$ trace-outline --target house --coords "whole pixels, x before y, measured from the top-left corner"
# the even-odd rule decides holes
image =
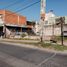
[[[13,34],[19,32],[19,33],[26,32],[30,30],[32,30],[32,28],[34,24],[29,24],[29,21],[28,23],[26,17],[13,12],[6,10],[0,10],[0,32],[3,32],[5,34],[5,38],[6,37],[12,33]]]

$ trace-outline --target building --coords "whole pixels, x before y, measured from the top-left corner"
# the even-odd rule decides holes
[[[3,21],[3,24],[5,24],[9,26],[10,25],[18,25],[19,26],[26,25],[26,17],[19,15],[10,11],[4,10],[0,10],[0,17]]]
[[[34,24],[29,24],[31,23],[27,22],[27,20],[25,16],[22,16],[10,11],[4,10],[0,10],[0,32],[4,32],[6,36],[10,35],[12,33],[13,34],[17,32],[21,32],[19,33],[25,32],[29,32],[27,31],[32,30]]]
[[[44,11],[46,11],[45,7],[46,9],[46,0],[41,0],[41,5],[40,14],[39,27],[37,24],[37,29],[38,27],[37,31],[38,31],[37,34],[38,32],[41,38],[42,41],[42,39],[46,39],[49,40],[52,36],[56,35],[54,36],[60,36],[61,34],[61,25],[56,25],[57,21],[55,20],[61,17],[59,16],[57,17],[53,12],[53,10],[51,10],[47,13]],[[67,36],[67,26],[66,22],[67,24],[67,19],[65,15],[65,23],[63,24],[63,28],[64,36]]]
[[[46,12],[45,19],[45,23],[43,24],[47,25],[51,25],[55,23],[55,19],[54,21],[55,17],[55,15],[51,9],[47,14]]]
[[[52,9],[50,12],[46,13],[45,18],[45,20],[43,24],[41,20],[39,26],[38,30],[39,29],[38,31],[39,33],[39,35],[43,35],[43,39],[45,39],[49,40],[53,35],[58,36],[62,35],[61,34],[61,25],[59,24],[60,25],[55,25],[60,22],[55,21],[61,17],[62,16],[56,16],[52,11]],[[67,16],[64,16],[65,20],[64,19],[65,23],[63,25],[63,30],[64,36],[67,36]],[[40,29],[41,26],[43,28]],[[42,30],[42,34],[41,32]],[[40,32],[40,30],[41,30],[41,31]]]

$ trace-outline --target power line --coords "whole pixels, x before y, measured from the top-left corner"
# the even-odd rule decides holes
[[[40,0],[27,6],[14,12],[14,14],[20,12],[21,12],[21,11],[33,6],[34,5],[40,2]],[[8,16],[11,15],[13,14],[8,14]]]
[[[16,11],[17,12],[19,12],[28,8],[40,2],[40,0],[27,6],[21,9]],[[5,38],[6,36],[6,30],[4,31],[5,33]],[[10,15],[12,15],[11,13]],[[4,26],[5,27],[5,23]],[[5,29],[6,29],[7,28],[5,28]]]
[[[16,10],[21,7],[22,5],[23,7],[26,6],[29,3],[29,0],[27,0],[26,2],[24,2],[25,0],[23,2],[23,4],[22,4],[22,1],[21,4],[20,3],[17,3],[13,5],[17,5],[17,4],[20,4],[19,6],[16,7],[16,9],[13,10]],[[32,0],[30,0],[30,3]],[[17,7],[18,7],[18,8]]]
[[[27,6],[21,9],[16,11],[16,13],[17,13],[30,7],[31,7],[36,4],[40,2],[40,0]],[[14,13],[9,14],[6,16],[15,15],[15,11]]]
[[[11,1],[12,2],[3,8],[2,9],[8,8],[19,2],[20,1],[13,1],[15,2]]]
[[[12,2],[14,1],[10,2],[12,3],[3,8],[1,9],[6,9],[15,5],[21,2],[21,1],[17,0],[19,1]],[[23,0],[24,3],[25,0]]]
[[[23,8],[21,8],[21,9],[16,11],[17,13],[30,7],[31,7],[36,4],[40,2],[40,0],[27,6]]]
[[[21,9],[16,11],[16,13],[17,13],[30,7],[31,7],[36,4],[40,2],[40,0],[27,6]],[[9,14],[6,16],[13,15],[13,12],[12,14]],[[15,14],[15,13],[14,12],[14,14]]]

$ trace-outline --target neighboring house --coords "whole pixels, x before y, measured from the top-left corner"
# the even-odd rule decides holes
[[[34,28],[36,35],[39,35],[39,22],[38,24],[37,20]]]
[[[26,32],[31,31],[35,24],[36,23],[30,22],[32,23],[28,22],[27,21],[27,20],[25,16],[22,16],[10,11],[6,10],[0,10],[0,32],[4,32],[7,36],[7,33],[11,34],[9,33],[16,33],[14,32],[18,33],[17,32],[23,33],[21,32]],[[5,31],[6,29],[6,33]]]
[[[57,16],[52,12],[48,12],[50,13],[47,13],[45,17],[45,21],[44,22],[40,20],[39,27],[39,29],[38,27],[41,37],[42,35],[44,39],[51,39],[48,37],[54,36],[52,35],[59,36],[61,35],[61,25],[56,25],[57,21],[55,20],[59,18],[62,16]],[[64,36],[67,36],[67,16],[63,16],[65,17],[64,30],[63,28]]]
[[[55,21],[54,20],[55,14],[51,11],[47,13],[46,12],[45,21],[44,25],[50,25],[54,23]]]

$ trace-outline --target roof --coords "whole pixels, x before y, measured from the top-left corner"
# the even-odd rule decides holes
[[[35,25],[35,21],[27,21],[27,25]]]

